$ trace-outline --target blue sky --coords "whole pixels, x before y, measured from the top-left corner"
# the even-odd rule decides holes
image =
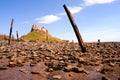
[[[46,27],[53,36],[63,39],[73,41],[71,40],[77,41],[75,34],[67,16],[63,7],[64,3],[67,6],[73,15],[74,17],[74,19],[78,27],[84,41],[91,42],[96,41],[99,39],[102,41],[120,41],[120,0],[0,0],[0,34],[4,34],[8,35],[9,34],[9,30],[12,18],[14,18],[14,22],[13,33],[14,37],[16,36],[16,32],[18,29],[19,36],[27,34],[30,31],[33,24],[36,24],[42,27]]]

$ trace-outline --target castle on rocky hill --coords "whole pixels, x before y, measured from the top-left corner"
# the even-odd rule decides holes
[[[43,27],[41,27],[35,24],[36,25],[32,25],[31,33],[32,32],[42,33],[41,32],[44,34],[46,34],[46,33],[50,36],[51,36],[50,33],[49,33],[47,28]]]

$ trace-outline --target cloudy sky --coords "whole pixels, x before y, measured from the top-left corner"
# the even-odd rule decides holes
[[[75,34],[68,18],[63,7],[64,4],[67,4],[66,5],[73,15],[75,21],[78,27],[84,41],[90,42],[92,41],[96,41],[99,39],[102,41],[120,41],[120,0],[0,0],[0,34],[4,34],[8,35],[9,33],[10,24],[12,19],[13,18],[14,18],[14,22],[13,35],[15,36],[17,29],[19,33],[19,36],[26,34],[30,31],[33,24],[36,24],[42,27],[46,27],[53,36],[63,39],[73,41],[71,40],[77,41]]]

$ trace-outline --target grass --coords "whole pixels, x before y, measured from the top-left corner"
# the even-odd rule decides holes
[[[26,35],[24,35],[19,39],[26,41],[46,41],[46,34],[44,33],[31,32]],[[55,37],[49,36],[48,36],[48,40],[51,41],[52,41],[61,40]]]

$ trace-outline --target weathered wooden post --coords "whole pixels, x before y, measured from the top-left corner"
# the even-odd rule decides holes
[[[11,24],[9,36],[8,44],[10,44],[12,32],[13,25],[14,19],[12,19]]]
[[[86,52],[86,48],[81,36],[76,24],[75,23],[75,22],[71,13],[68,9],[65,4],[63,6],[65,10],[70,21],[76,35],[80,46],[82,51],[82,52]]]
[[[97,47],[99,48],[100,46],[100,39],[98,39]]]
[[[16,31],[17,41],[19,41],[18,31]]]

